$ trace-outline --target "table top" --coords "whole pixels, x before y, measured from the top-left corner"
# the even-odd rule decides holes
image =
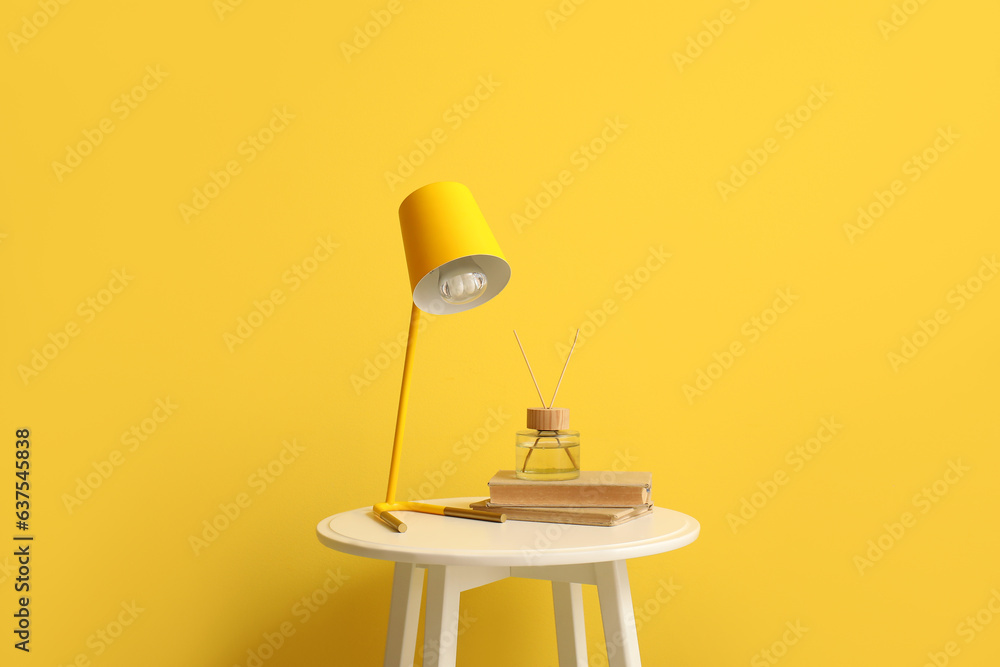
[[[496,523],[411,512],[398,512],[409,528],[406,533],[397,533],[376,518],[369,506],[326,517],[317,526],[317,536],[324,545],[341,552],[377,559],[429,565],[524,566],[565,565],[620,560],[666,552],[688,545],[698,537],[701,525],[694,518],[677,511],[655,507],[652,513],[615,527],[606,527],[515,521]],[[433,504],[465,507],[482,497],[465,497],[422,501]]]

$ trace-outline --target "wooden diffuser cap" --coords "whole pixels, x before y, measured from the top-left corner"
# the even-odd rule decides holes
[[[568,428],[569,424],[569,412],[568,408],[527,408],[527,428],[535,430],[564,430]]]

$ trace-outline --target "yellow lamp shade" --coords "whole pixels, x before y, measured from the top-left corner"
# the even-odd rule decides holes
[[[463,185],[453,182],[439,182],[423,186],[409,195],[400,205],[399,215],[414,304],[423,311],[435,314],[449,314],[471,309],[489,300],[505,287],[510,277],[510,269],[471,192]]]

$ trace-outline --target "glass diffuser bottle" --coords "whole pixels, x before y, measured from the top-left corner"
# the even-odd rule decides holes
[[[515,476],[520,479],[553,481],[574,479],[580,476],[580,432],[569,430],[569,410],[565,408],[527,408],[527,429],[516,432],[516,455]]]
[[[554,481],[576,479],[580,474],[580,432],[569,430],[569,409],[551,407],[554,403],[579,336],[578,330],[566,359],[552,398],[547,407],[527,408],[527,429],[516,432],[515,450],[516,456],[514,472],[517,478],[527,480]],[[544,407],[545,402],[523,347],[515,329],[514,334],[541,402]]]

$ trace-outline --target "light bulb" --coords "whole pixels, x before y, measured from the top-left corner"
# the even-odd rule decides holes
[[[487,280],[485,273],[473,260],[466,258],[448,265],[447,270],[441,272],[438,285],[441,298],[447,303],[453,305],[462,305],[473,301],[479,298],[486,292]]]

